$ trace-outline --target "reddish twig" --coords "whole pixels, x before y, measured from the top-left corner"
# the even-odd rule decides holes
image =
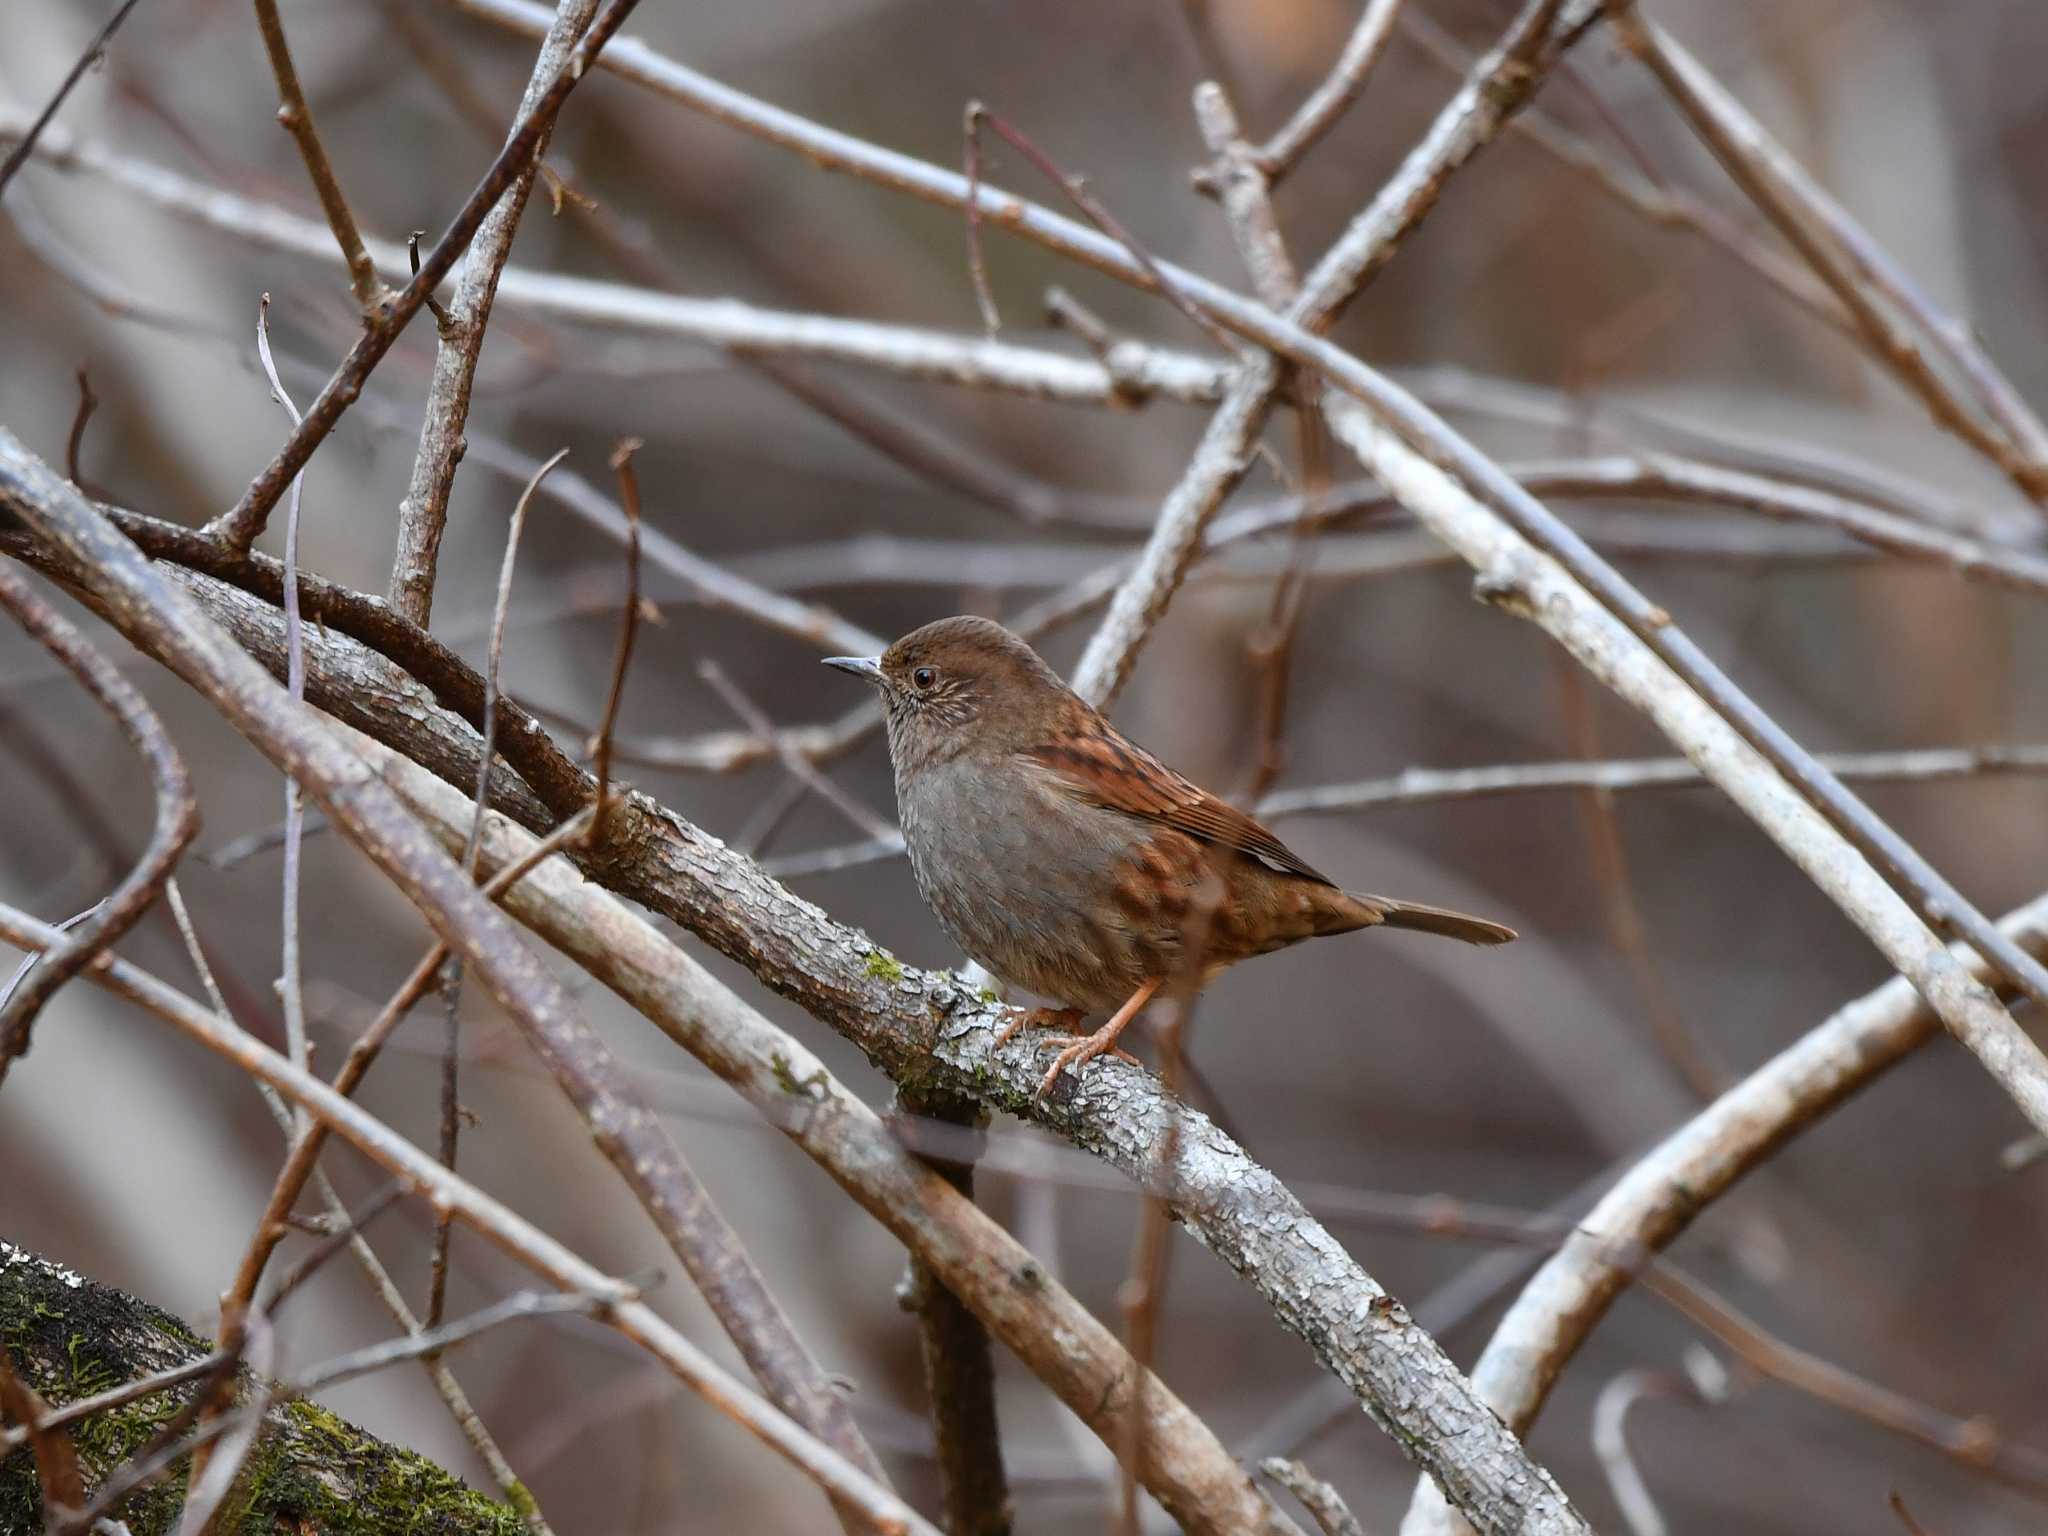
[[[1267,182],[1277,184],[1312,147],[1333,127],[1359,95],[1387,43],[1403,0],[1367,0],[1364,11],[1327,77],[1302,102],[1287,122],[1256,150],[1256,159]]]
[[[641,508],[639,490],[632,460],[642,441],[629,436],[616,444],[608,462],[619,477],[626,527],[626,590],[621,612],[619,634],[604,710],[597,733],[590,744],[595,785],[592,801],[593,815],[585,843],[594,849],[606,835],[607,798],[615,727],[637,632],[640,613]]]
[[[278,122],[294,139],[349,272],[351,287],[359,307],[367,313],[380,303],[385,291],[332,165],[320,139],[293,62],[275,0],[253,0],[263,42],[279,92]]]
[[[964,163],[969,189],[965,212],[968,271],[986,335],[993,340],[1000,331],[1001,321],[989,282],[981,233],[981,214],[979,203],[983,159],[979,130],[983,110],[979,102],[969,102],[963,116]]]
[[[966,109],[966,122],[970,143],[983,120],[1049,181],[1101,232],[1119,244],[1148,276],[1158,291],[1226,352],[1235,353],[1238,345],[1216,322],[1196,306],[1104,204],[1088,191],[1083,180],[1064,171],[1053,159],[1020,130],[979,102],[971,102]],[[981,200],[977,194],[969,199],[966,206],[978,208]]]

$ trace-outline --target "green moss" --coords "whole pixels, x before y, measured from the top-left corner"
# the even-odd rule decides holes
[[[273,1428],[255,1451],[237,1489],[225,1529],[249,1533],[305,1530],[399,1536],[437,1536],[454,1532],[516,1533],[524,1528],[521,1514],[476,1492],[424,1458],[375,1440],[318,1404],[297,1402],[285,1404],[273,1417]]]
[[[254,1536],[519,1536],[531,1495],[508,1507],[479,1494],[425,1458],[377,1440],[317,1404],[297,1402],[275,1406],[215,1530]],[[0,1337],[23,1379],[52,1404],[62,1404],[202,1356],[212,1347],[177,1319],[137,1300],[0,1245]],[[69,1430],[89,1489],[151,1439],[197,1389],[187,1384],[93,1416]],[[44,1528],[32,1452],[27,1447],[0,1460],[0,1536],[34,1536]],[[117,1512],[136,1536],[157,1536],[177,1529],[185,1483],[181,1467],[159,1484],[129,1498]]]
[[[877,948],[869,951],[865,961],[865,970],[869,977],[895,983],[903,980],[906,973],[902,963],[886,950]]]
[[[779,1051],[771,1054],[771,1068],[780,1089],[793,1096],[808,1098],[822,1098],[830,1081],[828,1073],[821,1067],[804,1078],[798,1078],[787,1057]]]

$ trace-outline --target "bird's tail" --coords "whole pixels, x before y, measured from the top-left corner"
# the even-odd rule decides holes
[[[1352,902],[1371,914],[1366,923],[1430,933],[1477,945],[1497,945],[1517,938],[1515,931],[1503,925],[1448,909],[1357,893],[1345,893]]]

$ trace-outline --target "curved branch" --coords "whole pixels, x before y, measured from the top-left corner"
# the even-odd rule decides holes
[[[0,1082],[13,1059],[28,1052],[34,1019],[54,993],[135,925],[157,898],[181,854],[199,829],[198,811],[185,764],[162,725],[139,691],[102,656],[79,630],[48,605],[15,570],[0,565],[0,603],[40,645],[50,652],[117,722],[148,767],[155,791],[155,821],[145,852],[114,890],[35,964],[12,995],[0,1000]]]
[[[1519,1431],[1527,1432],[1568,1361],[1651,1257],[1676,1239],[1702,1211],[1747,1173],[1940,1031],[1942,1021],[1903,978],[1898,978],[1847,1005],[1708,1106],[1630,1168],[1531,1280],[1497,1327],[1473,1372],[1474,1383],[1494,1410]],[[2011,939],[2036,954],[2048,954],[2048,895],[2005,917],[2001,925]],[[1444,1536],[1456,1528],[1435,1492],[1423,1486],[1412,1503],[1402,1536]],[[1958,954],[1982,982],[1988,971],[1980,958]]]

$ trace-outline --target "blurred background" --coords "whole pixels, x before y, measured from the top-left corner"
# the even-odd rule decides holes
[[[1194,1015],[1199,1092],[1392,1291],[1419,1309],[1496,1249],[1370,1216],[1396,1194],[1541,1210],[1567,1201],[1887,972],[1877,954],[1745,819],[1705,789],[1620,795],[1608,818],[1578,793],[1466,800],[1279,819],[1281,836],[1345,884],[1484,912],[1525,934],[1499,955],[1388,935],[1311,946],[1231,972]],[[703,556],[888,635],[963,609],[1007,617],[1133,546],[1202,429],[1202,407],[1093,411],[825,367],[816,376],[1063,493],[1098,524],[1031,525],[915,475],[729,355],[560,323],[499,306],[442,557],[434,630],[479,663],[517,474],[491,463],[556,450],[609,495],[608,446],[634,434],[648,523]],[[1468,168],[1334,333],[1507,460],[1649,448],[1919,486],[1966,532],[2034,538],[2032,509],[1847,341],[1711,241],[1655,227],[1528,139],[1511,133]],[[1203,153],[1188,94],[1220,71],[1255,136],[1270,133],[1326,70],[1357,18],[1350,0],[1125,5],[758,0],[746,6],[643,5],[632,30],[693,66],[856,136],[957,166],[963,102],[980,97],[1078,173],[1152,251],[1246,287],[1221,211],[1188,187]],[[1786,1150],[1703,1218],[1673,1256],[1779,1337],[1938,1409],[2048,1452],[2040,1277],[2048,1263],[2048,1164],[2003,1168],[2022,1121],[1968,1055],[1939,1039]],[[341,269],[171,216],[108,178],[35,165],[0,208],[0,422],[61,464],[84,368],[99,404],[80,445],[81,473],[123,505],[194,524],[229,504],[284,437],[252,347],[263,292],[287,384],[304,403],[353,334]],[[1659,4],[1651,7],[1947,309],[1969,318],[2024,396],[2048,408],[2048,11],[2020,0]],[[1623,567],[1808,747],[1846,751],[2048,741],[2048,621],[2037,599],[1882,560],[1824,534],[1665,503],[1557,505],[1624,550]],[[601,74],[572,99],[550,158],[573,206],[530,206],[513,263],[790,309],[974,330],[960,219],[802,162]],[[242,1076],[80,985],[49,1012],[0,1101],[0,1234],[207,1326],[277,1166],[278,1133]],[[1532,628],[1472,600],[1468,575],[1398,528],[1328,532],[1316,541],[1289,691],[1281,791],[1440,767],[1661,753],[1664,747]],[[817,1528],[817,1495],[600,1328],[559,1319],[521,1325],[453,1363],[559,1532]],[[915,1502],[935,1502],[915,1326],[895,1305],[901,1250],[744,1105],[604,993],[581,994],[673,1129]],[[1890,1531],[1892,1489],[1941,1536],[2040,1531],[2043,1499],[1767,1382],[1712,1410],[1652,1399],[1628,1419],[1635,1457],[1673,1532]],[[531,68],[533,45],[438,3],[287,4],[283,16],[321,131],[366,232],[438,230],[492,155]],[[648,573],[663,622],[642,630],[620,720],[628,778],[714,833],[784,859],[864,835],[815,796],[790,805],[774,761],[723,776],[662,767],[662,746],[741,724],[698,672],[708,657],[784,725],[828,721],[859,701],[808,645],[702,604],[674,576]],[[144,0],[59,126],[116,156],[317,218],[247,7],[224,0]],[[1407,1464],[1237,1279],[1179,1234],[1157,1365],[1234,1451],[1299,1453],[1376,1533],[1394,1530],[1413,1480]],[[19,634],[0,637],[0,898],[56,919],[95,901],[147,832],[148,787],[111,724]],[[1226,792],[1249,784],[1260,752],[1260,638],[1290,547],[1276,536],[1203,566],[1142,656],[1115,718],[1185,773]],[[603,1266],[663,1268],[660,1244],[517,1040],[473,988],[465,1000],[463,1171]],[[623,586],[618,546],[545,499],[526,530],[504,663],[506,686],[577,740],[599,713]],[[312,465],[302,559],[332,580],[381,592],[433,353],[415,325]],[[1131,1192],[1014,1122],[998,1122],[981,1196],[1097,1314],[1114,1321],[1138,1210]],[[338,838],[307,843],[307,975],[320,1059],[331,1065],[420,954],[424,926]],[[2048,868],[2048,782],[1991,776],[1869,788],[1875,807],[1988,912],[2034,897]],[[1351,112],[1277,197],[1285,233],[1304,267],[1395,168],[1457,81],[1404,29]],[[1547,119],[1767,234],[1649,79],[1597,28],[1538,99]],[[1623,1528],[1589,1432],[1596,1397],[1622,1371],[1675,1369],[1701,1335],[1653,1296],[1626,1296],[1569,1368],[1530,1441],[1600,1530]],[[1003,1418],[1022,1531],[1101,1529],[1113,1484],[1108,1456],[1028,1376],[1005,1365]],[[275,1036],[279,867],[271,852],[216,870],[188,858],[183,889],[248,1028]],[[209,851],[278,823],[283,784],[204,704],[115,644],[196,768]],[[1208,344],[1171,309],[991,231],[987,260],[1009,333],[1075,350],[1041,321],[1046,285],[1065,284],[1113,328],[1195,350]],[[0,117],[33,113],[112,8],[73,0],[13,0],[0,24]],[[899,859],[793,879],[801,892],[916,964],[954,962]],[[421,1376],[395,1370],[334,1391],[336,1409],[488,1485]],[[303,1366],[390,1331],[356,1273],[336,1263],[288,1316],[282,1365]],[[421,1009],[362,1093],[375,1112],[432,1146],[440,1025]],[[690,944],[877,1103],[888,1086],[831,1033]],[[1407,9],[1471,54],[1490,45],[1513,11],[1495,0],[1411,0]],[[524,1283],[506,1260],[458,1233],[453,1311]],[[409,1293],[424,1295],[427,1217],[403,1204],[375,1232]],[[874,813],[894,816],[885,752],[870,739],[831,770]],[[175,932],[153,917],[122,952],[189,986]],[[680,1279],[654,1296],[724,1361],[733,1358]],[[1511,1290],[1459,1317],[1444,1342],[1469,1364]],[[991,179],[1054,202],[1018,155],[994,149]],[[377,1180],[342,1150],[326,1160],[346,1195]],[[1085,619],[1043,642],[1062,669],[1080,654]],[[1613,914],[1631,900],[1644,940],[1632,957]],[[1296,435],[1283,414],[1268,439],[1291,474]],[[1286,492],[1262,465],[1238,505]]]

